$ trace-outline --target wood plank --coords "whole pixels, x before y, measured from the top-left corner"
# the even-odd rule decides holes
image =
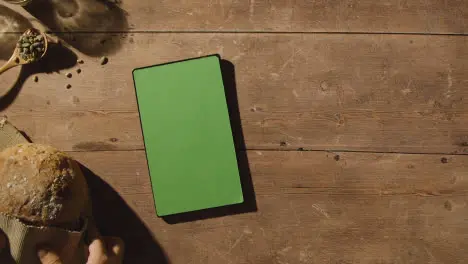
[[[106,6],[104,2],[93,0],[80,0],[70,4],[64,4],[60,1],[49,1],[57,4],[50,6],[40,3],[27,9],[41,21],[54,30],[117,32],[129,31],[251,31],[284,32],[374,32],[437,33],[467,33],[468,9],[464,1],[456,0],[450,1],[436,0],[418,1],[396,0],[334,1],[283,0],[269,1],[232,1],[228,0],[206,1],[195,0],[185,1],[142,1],[134,0],[121,2],[117,7],[113,5]],[[30,18],[29,14],[18,7],[8,5]]]
[[[254,212],[171,225],[156,217],[152,197],[146,163],[143,151],[114,151],[110,152],[71,152],[75,157],[112,186],[141,220],[161,246],[155,246],[165,252],[171,263],[358,263],[366,264],[375,263],[464,263],[468,255],[464,249],[468,244],[468,216],[467,209],[468,175],[465,169],[468,165],[468,156],[430,155],[266,151],[249,151],[248,155],[251,173],[255,189],[258,211]],[[107,232],[122,235],[135,242],[138,238],[131,236],[134,222],[122,229],[113,221],[109,221],[107,226],[113,226]],[[104,202],[100,215],[127,220],[125,210],[108,205]],[[136,250],[130,244],[132,254],[140,254],[139,263],[152,263],[161,258],[161,254],[152,255],[146,250]],[[107,197],[103,188],[100,197]]]
[[[63,150],[85,151],[120,150],[127,150],[144,149],[138,112],[133,111],[129,112],[125,111],[91,111],[77,111],[49,112],[35,111],[28,113],[12,114],[8,116],[9,120],[29,137],[32,142],[48,144]]]
[[[12,105],[2,112],[10,117],[12,122],[25,129],[33,140],[51,144],[65,150],[77,150],[74,146],[89,142],[106,142],[111,138],[117,138],[113,149],[141,149],[143,145],[138,123],[137,108],[131,71],[137,67],[217,53],[234,64],[238,101],[247,149],[285,149],[346,150],[427,153],[454,153],[463,154],[468,152],[468,132],[466,76],[468,52],[466,37],[449,36],[356,35],[224,34],[112,34],[109,43],[120,43],[121,49],[109,58],[109,65],[101,66],[98,59],[78,54],[86,63],[69,67],[59,73],[39,74],[39,82],[35,84],[30,74]],[[1,87],[10,87],[19,73],[14,70],[0,79]],[[78,68],[82,69],[82,74],[76,74],[70,79],[65,76],[67,72],[74,72]],[[102,146],[86,150],[108,150],[109,146]],[[60,129],[60,133],[52,137],[53,127]],[[73,85],[71,89],[65,89],[69,82]]]

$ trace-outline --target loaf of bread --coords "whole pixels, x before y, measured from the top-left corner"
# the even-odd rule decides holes
[[[77,229],[77,224],[86,211],[89,199],[86,181],[76,161],[66,154],[51,147],[37,144],[21,144],[6,149],[0,153],[0,212],[17,218],[28,224],[39,226],[70,228]]]

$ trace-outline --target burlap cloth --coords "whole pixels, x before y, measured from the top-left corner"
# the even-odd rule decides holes
[[[59,250],[64,254],[71,257],[71,261],[64,264],[82,264],[87,262],[84,259],[84,252],[85,248],[84,237],[88,224],[88,219],[84,219],[81,230],[79,231],[68,231],[63,229],[50,227],[36,227],[27,225],[23,223],[16,218],[0,214],[0,230],[8,237],[8,247],[1,251],[0,256],[0,264],[40,264],[37,254],[37,246],[47,245],[51,248]],[[0,151],[3,151],[5,148],[19,144],[28,142],[26,138],[12,125],[4,118],[0,118]]]

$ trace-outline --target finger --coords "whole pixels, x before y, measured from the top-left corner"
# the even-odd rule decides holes
[[[107,246],[108,252],[112,252],[115,256],[119,257],[123,256],[125,249],[125,245],[122,239],[117,237],[106,237],[105,239]]]
[[[106,245],[102,239],[95,239],[89,246],[89,253],[88,264],[95,264],[106,263],[103,261],[107,260],[107,256]]]
[[[63,264],[59,256],[56,252],[48,250],[49,249],[39,249],[38,252],[38,256],[41,262],[41,264]]]

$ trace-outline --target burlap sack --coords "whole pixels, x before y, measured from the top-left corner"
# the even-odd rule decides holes
[[[70,264],[82,264],[87,262],[84,259],[84,252],[85,248],[84,239],[84,234],[88,226],[88,219],[84,219],[82,227],[80,231],[68,231],[63,229],[48,227],[36,227],[27,225],[23,223],[16,218],[0,214],[0,229],[7,237],[9,246],[0,252],[0,264],[40,264],[37,254],[37,246],[45,244],[54,249],[60,250],[68,256],[72,256]],[[28,143],[27,139],[12,125],[4,118],[0,118],[0,152],[7,148],[22,143]]]

